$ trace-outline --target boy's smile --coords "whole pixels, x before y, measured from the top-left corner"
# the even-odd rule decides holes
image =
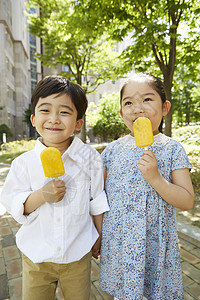
[[[31,120],[32,124],[36,129],[43,139],[43,143],[47,146],[52,146],[58,148],[63,152],[68,148],[71,142],[70,136],[76,131],[80,130],[83,124],[83,119],[77,120],[77,111],[74,104],[69,96],[65,94],[58,96],[58,94],[54,94],[44,98],[40,98],[35,108],[35,115],[31,115]]]

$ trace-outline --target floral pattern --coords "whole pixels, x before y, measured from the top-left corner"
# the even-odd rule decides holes
[[[182,274],[181,270],[177,235],[175,223],[175,208],[170,205],[162,199],[159,195],[143,178],[141,173],[137,168],[138,161],[142,155],[144,149],[136,146],[134,137],[128,135],[109,144],[102,154],[104,166],[107,170],[106,191],[110,208],[110,211],[104,214],[101,254],[100,271],[100,285],[103,290],[121,300],[142,300],[144,295],[149,300],[184,300],[182,282]],[[179,143],[168,137],[160,133],[154,137],[154,144],[147,148],[153,151],[158,161],[159,172],[165,179],[171,182],[171,172],[176,169],[187,168],[192,168],[183,147]]]

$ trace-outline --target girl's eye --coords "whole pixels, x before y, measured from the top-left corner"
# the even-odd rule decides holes
[[[133,103],[131,101],[127,101],[127,103],[126,101],[124,105],[127,106],[131,105]]]
[[[47,109],[41,109],[40,112],[44,112],[45,113],[50,111]]]
[[[146,98],[145,97],[144,102],[146,102],[153,101],[149,98]]]

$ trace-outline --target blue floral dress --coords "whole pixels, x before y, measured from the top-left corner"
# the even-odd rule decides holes
[[[141,173],[137,168],[138,161],[142,156],[144,149],[136,146],[134,137],[128,135],[109,144],[102,154],[104,166],[107,170],[106,191],[110,208],[110,211],[104,214],[100,265],[100,285],[103,290],[121,300],[141,300],[144,296],[149,300],[180,300],[184,299],[177,233],[175,223],[175,208],[164,201],[154,189],[143,178]],[[154,144],[147,148],[153,151],[158,161],[159,172],[167,181],[171,182],[171,171],[183,168],[191,168],[186,154],[182,146],[178,142],[160,133],[154,137]]]

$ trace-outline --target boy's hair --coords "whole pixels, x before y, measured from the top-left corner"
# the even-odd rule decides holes
[[[81,86],[77,84],[72,83],[71,81],[61,76],[50,76],[39,81],[32,94],[31,101],[32,114],[34,115],[35,113],[35,108],[39,100],[39,98],[44,98],[49,96],[53,94],[58,94],[55,98],[64,94],[68,95],[71,99],[76,108],[77,112],[77,120],[82,119],[84,115],[87,108],[88,102],[85,92]]]
[[[166,96],[163,83],[159,78],[149,74],[143,73],[136,73],[124,83],[120,91],[120,104],[121,106],[124,89],[128,83],[136,81],[142,82],[146,82],[147,83],[160,95],[162,103],[165,103],[166,99]],[[161,124],[159,126],[159,131],[162,132],[163,120],[162,118]]]

